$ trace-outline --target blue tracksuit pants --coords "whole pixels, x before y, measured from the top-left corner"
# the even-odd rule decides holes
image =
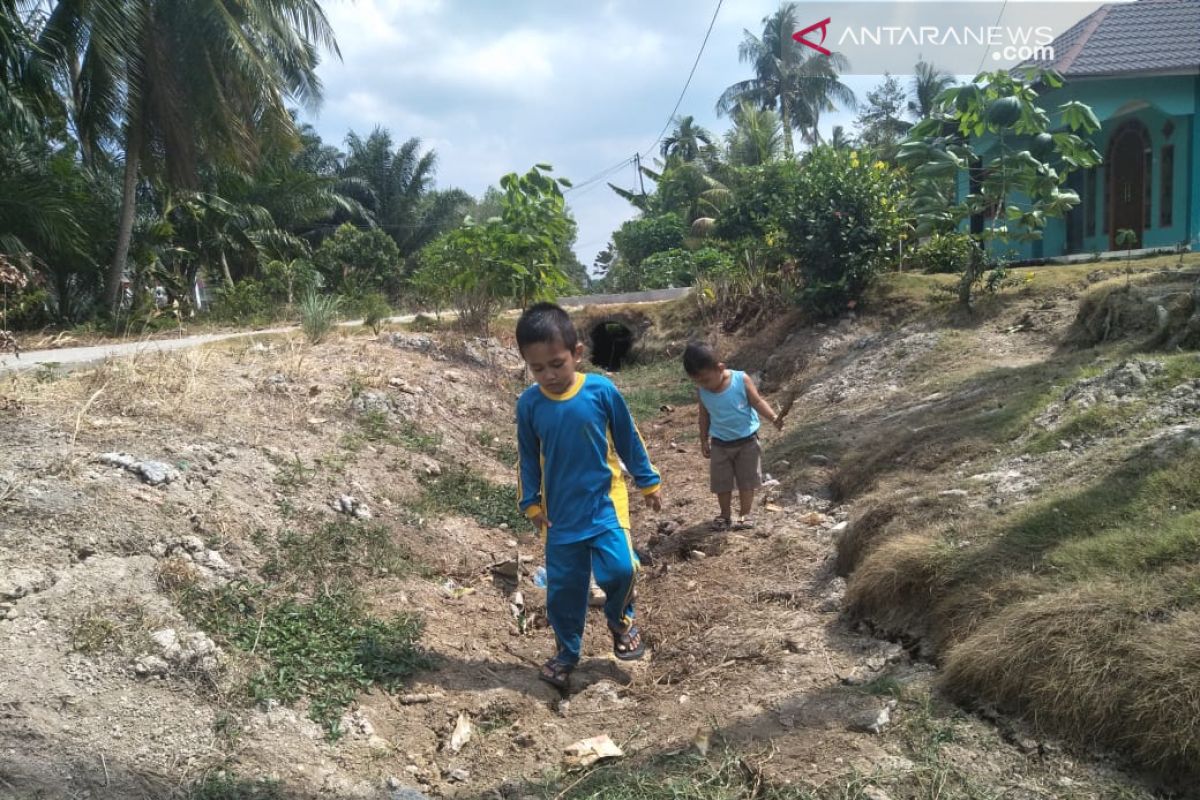
[[[591,575],[606,594],[605,615],[611,626],[624,630],[633,623],[634,611],[632,599],[635,575],[639,565],[628,533],[620,529],[605,531],[587,539],[563,544],[546,543],[547,603],[548,618],[556,638],[559,660],[573,667],[579,660],[588,607]]]

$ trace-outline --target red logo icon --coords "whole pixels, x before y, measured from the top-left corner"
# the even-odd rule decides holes
[[[827,28],[831,21],[831,17],[825,19],[793,34],[793,39],[798,42],[807,46],[826,56],[831,55],[831,51],[822,46],[827,36]],[[805,38],[806,35],[820,29],[820,42],[814,42]]]

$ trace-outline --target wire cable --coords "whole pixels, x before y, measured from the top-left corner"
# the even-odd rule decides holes
[[[991,44],[989,42],[982,56],[978,67],[976,71],[976,75],[981,73],[988,54],[991,50]],[[1007,0],[1003,0],[1000,10],[995,23],[994,27],[998,28],[1006,8]]]
[[[683,88],[665,124],[655,140],[649,148],[639,155],[644,158],[652,153],[673,122],[693,78],[714,26],[724,0],[718,0],[712,18]]]

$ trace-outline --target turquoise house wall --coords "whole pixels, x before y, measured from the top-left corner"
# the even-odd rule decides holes
[[[1120,125],[1131,119],[1141,121],[1150,137],[1152,160],[1149,176],[1151,211],[1150,226],[1143,231],[1142,247],[1173,247],[1186,240],[1194,250],[1200,251],[1200,146],[1200,125],[1195,124],[1200,107],[1200,76],[1163,76],[1082,80],[1076,79],[1062,89],[1042,96],[1042,104],[1052,116],[1059,105],[1070,100],[1076,100],[1090,106],[1102,123],[1102,128],[1091,138],[1102,155],[1106,155],[1110,138]],[[1017,259],[1051,258],[1063,255],[1067,252],[1067,220],[1048,220],[1042,239],[994,248],[999,256],[1001,249]],[[1110,249],[1109,235],[1105,230],[1105,176],[1107,165],[1101,164],[1096,174],[1095,235],[1087,236],[1085,226],[1081,245],[1075,252],[1105,251]],[[1168,144],[1174,147],[1172,222],[1168,227],[1160,225],[1162,201],[1161,159],[1163,146]],[[966,176],[960,176],[958,188],[960,198],[968,191]],[[1168,120],[1175,126],[1169,138],[1162,133]],[[1083,214],[1086,207],[1086,197],[1083,201],[1074,213]]]

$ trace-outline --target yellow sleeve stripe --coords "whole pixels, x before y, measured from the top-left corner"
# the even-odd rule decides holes
[[[661,481],[660,483],[641,489],[643,496],[649,496],[654,494],[660,491],[662,487]]]
[[[533,519],[538,516],[543,514],[543,510],[541,506],[537,504],[535,504],[528,507],[525,512],[525,516],[529,519]]]

